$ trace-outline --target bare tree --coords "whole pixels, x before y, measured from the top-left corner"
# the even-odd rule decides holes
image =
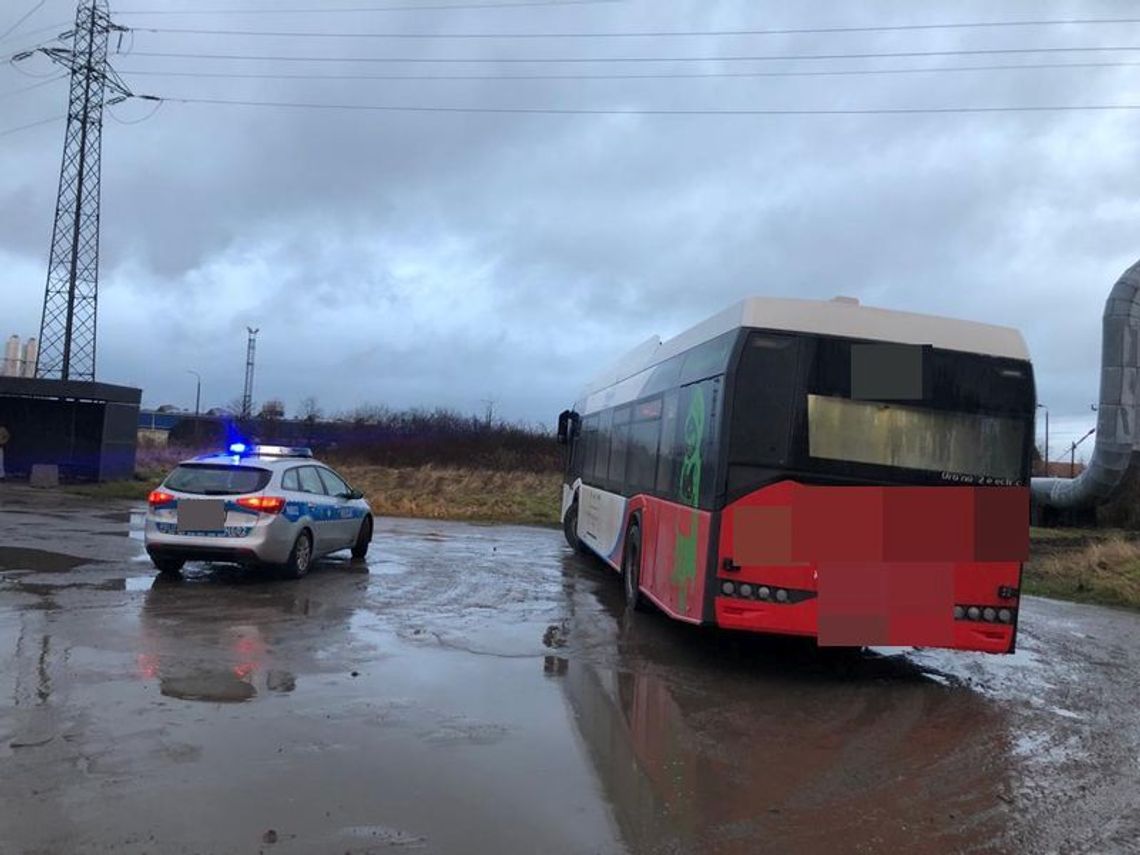
[[[269,399],[262,404],[258,416],[259,419],[272,421],[284,418],[285,414],[285,407],[283,402],[279,399]]]
[[[321,420],[323,416],[323,412],[319,405],[318,400],[315,396],[310,395],[304,398],[300,403],[297,410],[297,418],[302,420],[311,425],[316,422]]]

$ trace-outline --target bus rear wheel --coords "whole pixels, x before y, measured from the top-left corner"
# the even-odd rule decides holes
[[[627,532],[622,571],[624,586],[626,606],[629,610],[643,611],[647,610],[646,601],[640,590],[641,545],[640,528],[637,524],[632,524]]]
[[[566,514],[563,521],[564,536],[569,546],[577,552],[584,552],[583,547],[580,539],[577,534],[578,516],[578,503],[576,499],[575,500]]]

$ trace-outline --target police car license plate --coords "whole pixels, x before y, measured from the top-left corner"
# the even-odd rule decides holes
[[[177,529],[179,533],[197,532],[219,532],[225,529],[225,502],[218,500],[179,500],[177,507]]]

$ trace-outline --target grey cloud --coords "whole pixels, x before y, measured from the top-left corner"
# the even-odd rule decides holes
[[[1079,421],[1096,389],[1100,306],[1117,274],[1137,256],[1137,118],[1129,114],[941,115],[785,118],[376,114],[170,104],[139,125],[107,124],[104,166],[104,267],[100,366],[105,379],[142,383],[150,403],[187,400],[186,367],[203,371],[211,404],[231,399],[240,389],[246,323],[262,327],[257,394],[293,402],[314,393],[330,411],[362,402],[481,409],[481,398],[497,396],[504,416],[547,421],[598,367],[653,333],[673,334],[744,295],[858,296],[871,304],[1014,324],[1024,330],[1037,363],[1042,400]],[[139,92],[233,99],[496,106],[841,107],[1125,102],[1137,74],[1133,69],[1075,69],[893,76],[616,81],[310,82],[126,76]],[[141,50],[474,57],[914,50],[1120,42],[1120,29],[1097,27],[687,40],[358,42],[136,35],[135,54],[115,58],[119,68],[305,71],[301,63],[240,64],[141,57]],[[689,2],[663,4],[633,0],[593,8],[368,16],[155,18],[156,26],[374,31],[668,29],[1022,18],[1029,12],[1015,3],[889,4]],[[12,325],[34,333],[42,280],[25,275],[45,262],[62,132],[58,125],[0,138],[0,256],[21,262],[0,270],[0,290],[20,292]],[[62,111],[63,87],[57,84],[0,103],[0,128]],[[339,66],[329,63],[316,73],[462,73],[472,66]],[[1034,57],[879,61],[876,67],[1042,61]],[[28,26],[70,16],[67,2],[56,0]],[[1072,17],[1064,3],[1037,3],[1032,17]],[[1119,14],[1109,3],[1081,5],[1088,17]],[[479,73],[526,73],[531,67],[478,65]],[[123,120],[145,115],[144,104],[115,107]],[[0,69],[0,92],[26,82]],[[543,72],[590,72],[600,67],[541,66]],[[857,67],[859,62],[811,64],[813,68]],[[630,64],[619,71],[647,72],[661,67]],[[808,66],[769,62],[767,70]]]

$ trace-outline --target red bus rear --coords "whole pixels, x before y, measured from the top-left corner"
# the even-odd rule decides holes
[[[650,602],[675,619],[739,630],[809,636],[826,646],[900,645],[1011,652],[1015,645],[1021,569],[1028,547],[1028,485],[1035,405],[1032,371],[1019,333],[999,327],[864,308],[852,304],[760,299],[747,301],[665,344],[649,347],[605,376],[560,418],[559,435],[568,446],[563,502],[564,529],[571,545],[590,549],[623,574],[631,608]]]

